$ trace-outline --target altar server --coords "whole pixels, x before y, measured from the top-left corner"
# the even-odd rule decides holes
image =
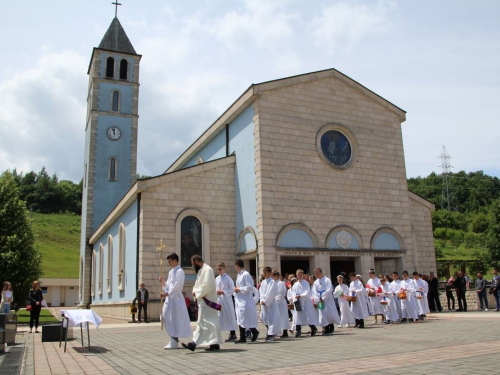
[[[413,274],[413,281],[415,285],[415,294],[418,310],[419,319],[424,320],[428,311],[428,302],[427,298],[428,288],[427,282],[420,277],[419,273],[415,271]]]
[[[400,291],[405,291],[407,298],[405,299],[401,299],[401,304],[402,322],[411,321],[418,319],[418,307],[416,302],[415,293],[415,284],[412,279],[410,279],[407,271],[403,271],[403,279],[400,284]]]
[[[311,329],[311,336],[315,336],[317,332],[318,317],[313,305],[311,298],[311,294],[309,282],[304,279],[304,270],[298,269],[296,273],[298,280],[292,287],[292,291],[293,303],[295,304],[296,318],[296,330],[295,337],[301,337],[301,325],[309,325]]]
[[[162,275],[158,278],[162,285],[162,290],[160,296],[165,298],[162,313],[162,318],[165,330],[170,337],[170,341],[163,349],[175,349],[179,348],[179,338],[183,338],[190,337],[192,333],[190,324],[189,315],[186,309],[186,306],[182,291],[184,285],[185,275],[183,269],[178,265],[179,259],[177,254],[173,253],[167,257],[167,262],[171,268],[166,283]]]
[[[321,268],[317,268],[313,271],[316,278],[313,285],[312,294],[315,302],[318,306],[317,311],[319,320],[319,324],[323,327],[323,331],[322,335],[334,334],[334,324],[340,324],[340,319],[334,299],[332,281],[326,276],[324,276]]]
[[[402,317],[401,309],[401,305],[399,297],[401,279],[400,281],[398,272],[394,271],[391,276],[392,276],[392,280],[390,284],[390,290],[392,294],[392,300],[394,303],[393,305],[395,310],[394,310],[397,314],[397,320],[396,318],[396,314],[393,318],[392,316],[393,321],[401,321]]]
[[[373,296],[368,296],[369,301],[371,305],[373,313],[375,319],[373,323],[375,324],[378,323],[378,314],[381,318],[382,323],[384,319],[383,312],[383,307],[380,303],[380,297],[377,295]],[[380,278],[376,277],[374,269],[369,269],[369,278],[367,282],[367,288],[373,295],[373,293],[377,294],[381,285]]]
[[[288,290],[287,291],[287,297],[289,304],[293,305],[293,297],[294,293],[292,288],[294,284],[298,281],[296,277],[292,277],[290,280],[290,286]],[[294,332],[296,328],[296,312],[294,308],[290,310],[292,315],[291,323],[290,326],[289,331],[290,329],[293,333]]]
[[[339,327],[347,327],[356,323],[353,315],[350,309],[349,302],[346,301],[346,298],[349,294],[349,288],[344,282],[344,277],[340,274],[337,278],[338,284],[335,289],[335,294],[338,300],[340,309],[340,322]]]
[[[252,276],[244,269],[244,264],[243,260],[236,260],[235,267],[237,274],[236,286],[234,291],[235,303],[235,307],[237,323],[239,326],[240,336],[239,340],[235,341],[235,344],[246,343],[245,329],[249,329],[251,332],[251,340],[252,342],[257,340],[259,333],[256,328],[258,324],[258,318],[256,306],[254,299],[254,284]]]
[[[351,282],[349,288],[349,292],[351,296],[354,295],[357,297],[357,300],[352,302],[351,303],[350,309],[356,321],[355,327],[364,328],[364,319],[369,316],[367,302],[364,295],[365,289],[363,283],[358,279],[357,275],[353,271],[349,275]]]
[[[259,291],[261,308],[260,315],[261,320],[266,326],[268,330],[265,341],[268,342],[274,341],[275,336],[282,332],[279,311],[276,301],[276,297],[278,293],[278,286],[276,282],[272,277],[272,269],[269,267],[264,267],[263,272],[264,279],[261,283]]]
[[[232,295],[233,295],[235,286],[233,281],[229,275],[227,275],[225,263],[222,262],[217,264],[217,270],[219,274],[216,279],[216,286],[218,298],[218,303],[222,306],[222,310],[218,312],[219,317],[220,329],[222,331],[230,331],[229,337],[226,342],[236,341],[236,324],[235,312]]]
[[[191,260],[192,264],[197,274],[197,278],[193,290],[193,297],[196,298],[198,306],[198,316],[197,325],[192,341],[187,344],[182,343],[182,346],[192,351],[199,345],[208,346],[205,350],[214,351],[219,351],[222,341],[221,337],[218,313],[221,308],[217,301],[215,277],[213,269],[206,263],[205,263],[200,255],[192,255]]]
[[[286,285],[284,281],[280,280],[280,276],[279,271],[273,270],[272,275],[273,280],[277,283],[277,293],[275,298],[278,309],[279,315],[279,321],[278,325],[282,331],[282,335],[281,338],[288,338],[288,331],[290,324],[289,322],[288,309],[286,297],[287,293],[287,289]]]

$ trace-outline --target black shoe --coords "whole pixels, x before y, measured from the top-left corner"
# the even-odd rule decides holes
[[[252,337],[251,342],[255,342],[257,339],[259,335],[259,331],[256,330],[252,332]]]
[[[245,337],[243,336],[242,338],[240,335],[240,339],[233,342],[236,344],[240,344],[245,343],[247,342]]]
[[[228,339],[224,341],[227,342],[233,342],[237,340],[237,337],[234,335],[230,335]]]
[[[289,338],[289,337],[288,333],[285,333],[281,336],[280,337],[281,339],[288,338]]]
[[[408,319],[407,321],[407,318],[403,318],[401,321],[401,323],[407,323]]]
[[[268,335],[265,340],[267,342],[271,342],[275,340],[275,337],[271,335]]]
[[[384,324],[390,325],[391,323],[391,321],[390,320],[386,320],[385,322],[384,320]]]
[[[295,334],[296,339],[297,337],[301,337],[301,332],[299,331],[298,330]]]
[[[358,328],[363,329],[365,328],[364,323],[363,321],[358,327]]]
[[[214,345],[210,345],[210,347],[205,349],[207,351],[219,351],[220,349],[220,348],[219,344],[212,344]],[[194,349],[193,350],[194,352]]]
[[[196,344],[192,342],[187,343],[189,344],[182,343],[181,345],[185,348],[193,352],[194,352],[195,348],[196,348]]]
[[[318,330],[315,326],[314,329],[311,329],[311,333],[310,336],[312,337],[316,335]]]
[[[322,336],[326,336],[330,334],[329,330],[328,330],[324,328],[323,333],[322,331]]]
[[[414,321],[415,320],[411,318],[407,320],[409,321],[407,322],[413,323]]]
[[[356,324],[355,325],[354,327],[357,328],[360,324],[360,323],[359,319],[355,319]]]

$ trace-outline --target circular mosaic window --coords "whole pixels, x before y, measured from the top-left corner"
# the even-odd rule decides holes
[[[331,130],[324,133],[321,137],[321,150],[323,154],[329,162],[336,166],[343,166],[347,164],[351,159],[352,154],[351,145],[349,141],[345,135],[338,131],[334,130]]]

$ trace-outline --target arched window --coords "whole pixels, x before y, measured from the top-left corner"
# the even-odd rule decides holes
[[[378,251],[382,251],[401,250],[404,248],[402,239],[397,232],[390,228],[381,228],[376,231],[372,238],[371,243],[371,249]]]
[[[122,59],[120,62],[120,71],[119,78],[122,79],[126,80],[128,76],[128,62],[126,59]]]
[[[299,223],[291,223],[282,228],[277,237],[276,246],[282,248],[306,248],[310,249],[319,247],[317,238],[310,228],[303,224]]]
[[[202,250],[203,246],[202,241],[203,236],[202,233],[202,225],[200,221],[197,217],[193,216],[188,216],[181,220],[181,267],[191,267],[191,257],[194,255],[198,255],[202,256]]]
[[[97,251],[93,250],[92,255],[92,263],[91,268],[92,266],[91,283],[91,295],[94,296],[95,294],[95,280],[97,276],[96,273],[96,252]]]
[[[123,223],[121,223],[119,229],[119,251],[118,258],[119,256],[118,263],[118,283],[117,290],[124,290],[125,282],[124,284],[125,276],[125,258],[126,244],[125,227]]]
[[[103,287],[103,263],[104,259],[103,254],[103,250],[104,248],[102,244],[100,244],[99,253],[99,272],[98,291],[99,295],[102,295]]]
[[[108,249],[107,270],[107,292],[111,294],[112,288],[112,269],[113,249],[113,238],[110,234],[108,237]]]
[[[110,57],[108,57],[106,63],[106,78],[113,78],[114,76],[114,58]]]
[[[119,112],[119,103],[120,93],[117,91],[113,91],[112,96],[112,111],[117,112]]]
[[[115,157],[111,157],[109,160],[109,168],[108,179],[111,181],[116,181],[117,179],[117,160]]]

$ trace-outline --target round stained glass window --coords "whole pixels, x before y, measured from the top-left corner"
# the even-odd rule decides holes
[[[352,154],[351,145],[349,141],[345,135],[338,131],[334,130],[331,130],[324,133],[321,137],[321,149],[324,155],[329,162],[336,166],[343,166],[349,162],[351,158]]]

